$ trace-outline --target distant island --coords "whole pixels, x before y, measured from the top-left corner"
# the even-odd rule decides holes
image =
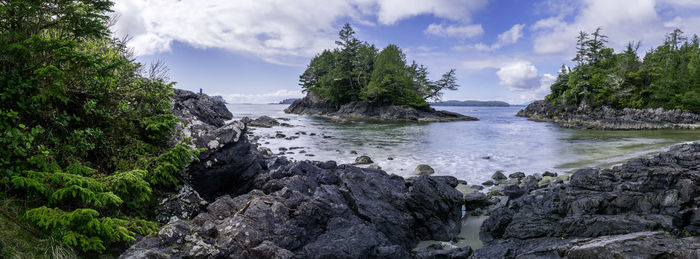
[[[590,34],[581,31],[577,38],[577,53],[575,57],[576,66],[572,69],[562,64],[557,80],[551,85],[551,92],[545,99],[530,104],[517,114],[534,120],[554,122],[566,127],[578,127],[602,129],[700,129],[700,40],[696,34],[689,40],[679,28],[666,35],[666,40],[663,44],[646,52],[643,60],[636,54],[640,44],[630,42],[622,53],[614,53],[614,49],[606,47],[607,38],[599,28]]]
[[[287,98],[289,99],[285,99],[279,102],[278,104],[291,104],[295,101],[301,99],[299,98]]]
[[[308,96],[292,103],[284,112],[299,114],[320,114],[353,119],[371,119],[405,121],[436,121],[477,120],[475,118],[451,112],[437,111],[430,107],[428,100],[439,101],[445,90],[454,90],[458,88],[455,70],[451,69],[437,81],[429,80],[427,67],[414,62],[407,64],[405,55],[398,46],[391,44],[381,50],[369,43],[360,41],[354,37],[354,30],[346,23],[339,33],[340,39],[336,42],[338,48],[324,51],[313,58],[304,73],[300,76],[299,83]]]
[[[449,100],[447,101],[434,102],[428,103],[432,106],[462,106],[485,107],[508,107],[511,105],[507,103],[502,101],[489,101],[467,100],[463,101],[453,100]]]

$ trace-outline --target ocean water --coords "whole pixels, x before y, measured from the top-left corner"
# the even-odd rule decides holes
[[[502,170],[506,174],[520,171],[529,174],[549,171],[561,173],[584,167],[608,167],[638,156],[643,156],[664,150],[673,144],[700,140],[700,131],[677,130],[627,131],[604,131],[561,128],[554,124],[542,122],[534,122],[514,115],[524,107],[435,107],[439,109],[452,111],[479,118],[479,121],[427,123],[415,123],[339,121],[328,117],[285,114],[282,110],[289,105],[265,104],[229,104],[228,108],[234,115],[234,120],[245,117],[254,118],[265,115],[275,118],[281,118],[294,127],[252,128],[253,132],[261,137],[258,143],[276,153],[281,152],[280,148],[296,148],[285,152],[284,156],[294,160],[334,160],[340,163],[353,163],[357,156],[367,155],[386,172],[410,177],[418,164],[427,164],[434,168],[437,175],[450,175],[477,185],[489,179],[495,171]],[[274,137],[277,133],[297,137],[291,140]]]

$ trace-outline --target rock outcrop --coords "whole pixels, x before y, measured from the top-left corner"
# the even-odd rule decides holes
[[[165,199],[161,204],[167,205],[160,218],[169,220],[159,232],[143,238],[122,254],[120,258],[366,258],[410,258],[410,250],[421,240],[450,240],[459,232],[463,201],[461,193],[454,188],[458,183],[456,178],[444,176],[421,176],[408,180],[377,169],[361,168],[350,165],[338,165],[334,162],[292,162],[282,157],[263,155],[246,138],[246,124],[236,121],[217,127],[211,123],[215,122],[188,110],[181,110],[177,113],[188,115],[184,120],[203,122],[191,144],[206,150],[199,154],[199,161],[189,165],[185,171],[194,190],[184,188],[180,194]],[[200,106],[195,100],[182,108]],[[202,211],[191,211],[204,204],[209,204]],[[206,202],[192,195],[196,193],[211,202]],[[464,250],[455,254],[463,254],[472,250]]]
[[[401,258],[409,257],[409,251],[420,239],[449,240],[458,232],[462,203],[461,194],[447,183],[457,183],[456,179],[422,176],[407,182],[401,177],[389,175],[380,170],[359,168],[347,165],[337,165],[333,162],[290,162],[283,158],[275,158],[269,161],[270,170],[255,177],[252,191],[238,196],[223,195],[209,204],[206,210],[190,221],[172,220],[156,235],[146,237],[123,254],[123,258],[141,258],[167,250],[171,256],[182,257],[214,258],[222,256],[232,256],[236,258],[320,258],[355,258],[378,257]]]
[[[587,258],[605,256],[612,258],[697,258],[700,252],[700,143],[675,145],[669,151],[650,158],[639,158],[609,169],[579,169],[571,177],[569,183],[548,184],[543,188],[522,186],[528,190],[521,196],[508,196],[508,201],[499,208],[495,209],[481,227],[480,237],[486,246],[475,251],[473,258],[510,258],[536,256],[551,258]]]
[[[233,116],[230,111],[226,108],[226,104],[222,98],[218,97],[210,97],[205,94],[198,94],[190,91],[178,89],[174,89],[174,95],[173,114],[187,122],[183,127],[183,133],[185,137],[196,138],[207,132],[215,129],[224,125],[226,121],[232,119]]]
[[[376,106],[366,101],[360,101],[348,103],[337,108],[327,100],[312,94],[310,94],[305,97],[294,102],[284,111],[287,113],[313,115],[326,115],[343,119],[358,120],[409,121],[432,122],[465,121],[479,120],[476,118],[457,113],[446,111],[440,111],[430,108],[426,110],[419,110],[408,107],[400,106]]]
[[[700,115],[678,110],[648,109],[634,109],[626,108],[621,110],[604,107],[593,108],[589,107],[584,104],[578,107],[570,107],[559,105],[554,105],[546,100],[540,100],[532,103],[522,110],[517,113],[518,116],[527,117],[533,120],[538,121],[554,122],[564,127],[579,128],[606,129],[620,130],[637,129],[700,129]]]

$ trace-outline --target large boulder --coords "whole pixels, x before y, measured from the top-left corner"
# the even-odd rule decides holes
[[[202,258],[210,258],[231,256],[235,258],[261,258],[266,257],[293,258],[404,258],[409,257],[409,251],[420,240],[451,240],[459,230],[462,201],[461,194],[447,183],[457,183],[456,179],[436,178],[425,176],[416,177],[409,182],[398,176],[390,175],[381,170],[360,168],[347,165],[338,166],[333,162],[292,162],[276,157],[267,162],[268,171],[258,174],[253,181],[252,191],[236,196],[224,195],[209,204],[206,210],[189,222],[171,221],[163,229],[176,229],[178,233],[174,235],[169,232],[160,233],[146,237],[124,253],[122,257],[145,258],[150,254],[162,251],[173,257],[185,257],[193,253]],[[193,251],[193,242],[199,242],[208,254]],[[175,240],[170,236],[184,237]]]
[[[508,203],[492,212],[481,228],[480,237],[486,244],[481,253],[477,250],[475,254],[485,256],[495,256],[494,251],[506,251],[504,247],[514,247],[504,257],[511,258],[529,253],[539,249],[535,244],[547,239],[568,241],[557,241],[552,245],[559,246],[567,244],[573,239],[588,239],[650,231],[662,230],[677,236],[700,236],[700,219],[698,215],[700,200],[700,142],[674,146],[667,152],[659,154],[651,158],[639,158],[609,169],[580,169],[573,173],[569,183],[551,185],[511,197]],[[682,246],[678,249],[692,250],[692,247]],[[668,252],[673,250],[669,247],[661,250]],[[582,251],[595,251],[590,249],[578,250],[577,254]]]
[[[173,103],[173,113],[185,122],[184,128],[186,137],[197,137],[210,130],[223,126],[227,120],[231,120],[233,116],[230,111],[226,108],[226,104],[222,97],[210,97],[205,94],[198,94],[190,91],[178,89],[174,89]]]

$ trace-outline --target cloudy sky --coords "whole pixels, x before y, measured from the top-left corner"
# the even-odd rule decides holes
[[[580,30],[591,31],[600,26],[609,38],[609,45],[619,51],[630,41],[641,41],[640,55],[663,41],[665,34],[677,27],[689,34],[700,34],[700,0],[467,0],[206,0],[116,0],[115,10],[118,20],[112,29],[116,36],[130,35],[130,44],[140,62],[164,61],[170,69],[170,77],[180,88],[222,95],[231,102],[275,102],[285,98],[302,96],[298,78],[314,55],[324,49],[333,48],[338,29],[346,22],[351,23],[357,32],[356,36],[381,48],[393,43],[402,48],[409,59],[428,66],[434,80],[451,68],[456,69],[461,89],[446,94],[444,99],[501,100],[517,104],[541,98],[547,94],[561,64],[571,64],[576,35]]]

